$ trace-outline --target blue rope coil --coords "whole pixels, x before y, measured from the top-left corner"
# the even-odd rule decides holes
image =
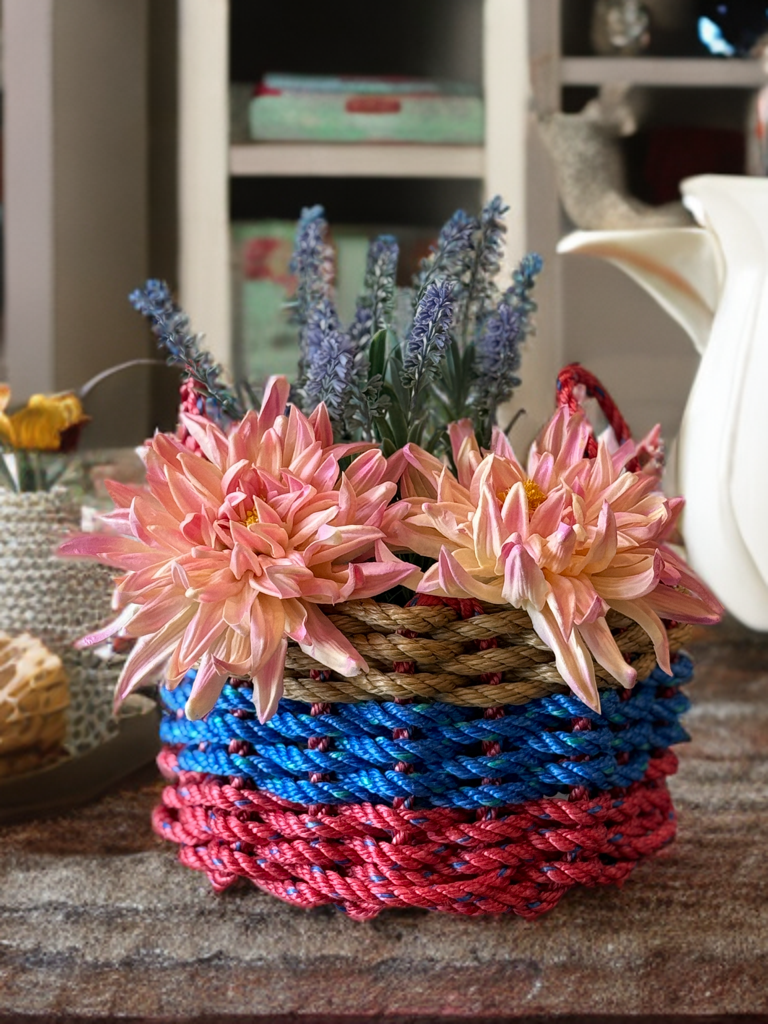
[[[315,804],[409,801],[412,806],[493,807],[554,795],[575,786],[594,791],[626,786],[643,777],[652,753],[688,738],[678,719],[690,703],[677,687],[691,678],[693,665],[685,655],[677,655],[671,677],[658,668],[625,699],[613,690],[602,694],[602,714],[597,714],[569,693],[537,698],[522,706],[505,706],[503,718],[483,718],[484,710],[438,703],[404,704],[369,702],[333,705],[331,713],[309,714],[306,703],[283,700],[276,715],[263,726],[255,719],[249,685],[226,686],[214,710],[204,721],[190,722],[183,717],[183,707],[195,676],[192,672],[175,691],[160,690],[167,710],[161,725],[161,740],[179,747],[179,767],[188,770],[245,778],[258,787],[293,802]],[[483,753],[482,743],[495,743],[498,753]]]

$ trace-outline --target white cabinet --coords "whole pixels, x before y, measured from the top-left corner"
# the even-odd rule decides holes
[[[339,189],[368,191],[361,201],[373,223],[379,218],[377,197],[384,193],[432,206],[426,217],[447,217],[452,211],[452,196],[468,197],[474,208],[492,194],[501,193],[512,208],[509,220],[509,254],[514,261],[525,251],[525,147],[528,95],[527,0],[396,0],[384,6],[344,2],[323,6],[301,0],[280,6],[230,0],[180,0],[179,276],[182,301],[218,360],[232,364],[229,253],[230,198],[248,190],[263,197],[265,215],[275,215],[266,196],[290,196],[285,216],[297,217],[301,206],[317,201],[314,183],[337,181]],[[264,70],[309,71],[319,73],[406,73],[475,79],[484,88],[486,119],[484,146],[247,143],[229,138],[228,83],[239,76],[255,81]],[[536,356],[526,370],[526,384],[532,391],[544,391]]]

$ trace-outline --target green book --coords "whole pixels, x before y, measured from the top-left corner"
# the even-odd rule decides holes
[[[484,119],[483,100],[477,95],[448,94],[440,92],[404,93],[362,91],[357,93],[327,90],[291,89],[284,90],[261,86],[251,100],[249,107],[249,128],[251,140],[262,141],[389,142],[480,145],[484,139]]]

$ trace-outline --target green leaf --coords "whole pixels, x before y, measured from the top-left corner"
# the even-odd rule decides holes
[[[369,357],[369,380],[375,377],[384,375],[387,347],[387,329],[382,329],[374,334],[371,340],[368,351]]]
[[[390,427],[385,417],[383,416],[375,417],[374,424],[375,428],[380,438],[384,441],[394,444],[394,437]]]
[[[447,448],[447,427],[441,424],[432,434],[424,447],[430,453],[434,455],[441,441]]]
[[[393,402],[388,411],[388,418],[392,433],[394,439],[397,447],[402,447],[408,442],[408,424],[404,410],[399,402]]]

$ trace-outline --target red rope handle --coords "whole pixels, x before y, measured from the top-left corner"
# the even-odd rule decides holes
[[[631,429],[622,415],[613,399],[597,377],[578,363],[574,362],[564,367],[558,374],[556,386],[556,402],[558,406],[567,406],[573,413],[581,409],[581,397],[575,389],[579,386],[584,389],[585,396],[596,400],[614,432],[620,446],[632,438]],[[597,441],[593,432],[588,440],[585,454],[592,459],[597,455]],[[634,458],[628,465],[628,470],[637,471],[640,467],[638,460]]]

